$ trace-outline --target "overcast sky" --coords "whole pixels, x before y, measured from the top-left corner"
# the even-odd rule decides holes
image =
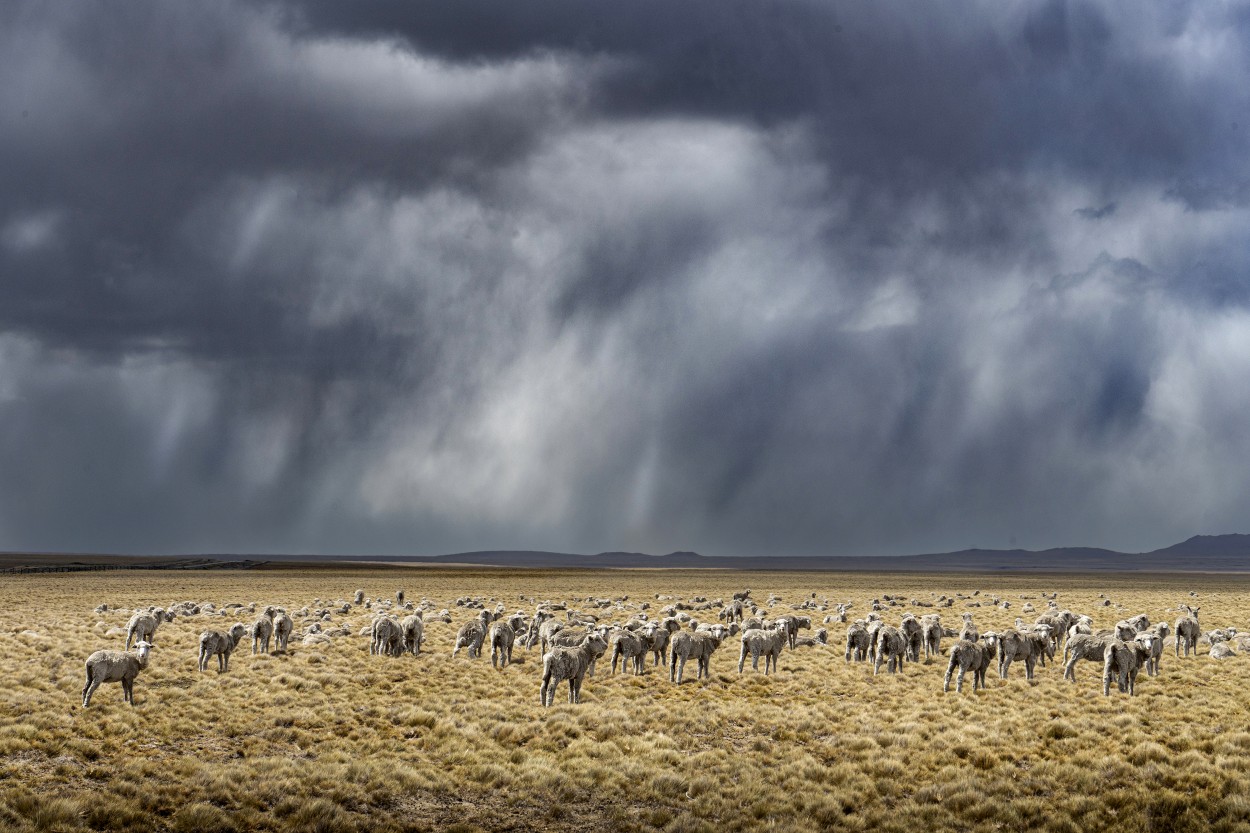
[[[1250,531],[1250,6],[1245,2],[801,2],[794,0],[403,2],[13,2],[0,3],[0,550],[433,553],[483,549],[694,551],[717,555],[894,554],[977,547],[1089,545],[1144,551],[1199,533]]]

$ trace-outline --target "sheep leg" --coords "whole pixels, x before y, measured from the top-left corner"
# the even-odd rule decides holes
[[[89,706],[90,700],[94,693],[101,683],[101,680],[93,680],[88,676],[88,682],[83,691],[83,706],[85,707]]]
[[[1079,659],[1079,657],[1074,651],[1071,658],[1066,661],[1064,673],[1063,677],[1075,683],[1074,668]]]
[[[1026,676],[1026,680],[1032,680],[1034,677],[1035,660],[1031,656],[1025,658]]]

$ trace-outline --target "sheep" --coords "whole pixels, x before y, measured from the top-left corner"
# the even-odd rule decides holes
[[[891,673],[897,673],[902,672],[907,646],[906,639],[900,631],[892,626],[882,626],[879,633],[874,661],[874,676],[878,673],[883,663],[887,663],[887,670]]]
[[[758,671],[758,661],[762,653],[765,658],[765,675],[768,676],[770,664],[773,672],[777,671],[779,657],[786,642],[787,636],[783,628],[779,626],[770,630],[754,629],[743,631],[741,637],[741,651],[738,669],[740,674],[743,672],[745,660],[749,651],[752,657],[753,669]]]
[[[921,618],[922,633],[926,662],[934,655],[940,655],[940,648],[943,631],[939,614],[928,614]]]
[[[82,692],[82,704],[84,708],[89,706],[92,695],[101,684],[107,682],[120,682],[123,690],[124,701],[134,706],[133,691],[134,680],[140,672],[146,669],[152,644],[144,640],[138,640],[133,653],[110,650],[99,650],[92,653],[85,662],[86,683]]]
[[[715,634],[703,631],[681,631],[672,636],[670,656],[670,680],[680,685],[683,677],[685,663],[690,659],[697,659],[697,679],[710,676],[710,656],[718,648],[721,641]]]
[[[1100,636],[1088,634],[1078,634],[1069,638],[1065,646],[1064,655],[1065,663],[1064,678],[1075,682],[1074,669],[1079,660],[1104,661],[1106,646],[1114,640],[1114,636]]]
[[[399,624],[401,635],[402,649],[408,651],[414,656],[419,656],[421,645],[424,640],[424,622],[422,613],[419,611],[402,619]]]
[[[1138,670],[1144,655],[1148,657],[1149,649],[1137,642],[1127,642],[1117,639],[1112,639],[1106,643],[1104,654],[1103,690],[1104,697],[1109,695],[1110,683],[1114,672],[1117,679],[1119,692],[1126,692],[1132,696],[1135,692],[1135,682]]]
[[[371,622],[370,633],[371,637],[370,650],[370,655],[384,655],[397,656],[403,653],[403,632],[399,623],[389,615],[379,615]]]
[[[722,610],[718,615],[718,618],[724,619],[729,622],[740,622],[744,616],[744,604],[742,600],[734,599],[727,605]]]
[[[268,653],[270,641],[274,629],[273,618],[275,614],[273,608],[267,608],[264,614],[259,617],[249,628],[249,632],[252,637],[252,654],[263,653]]]
[[[1147,653],[1142,664],[1146,669],[1148,676],[1157,676],[1159,672],[1159,665],[1165,636],[1160,635],[1160,625],[1166,634],[1167,623],[1158,623],[1151,629],[1136,635],[1134,641],[1145,648]]]
[[[642,635],[648,642],[647,651],[653,654],[653,667],[659,665],[662,660],[667,667],[669,642],[673,631],[662,622],[652,622],[643,627]],[[671,624],[676,625],[675,620]]]
[[[228,668],[229,659],[232,652],[246,633],[247,629],[242,623],[236,623],[227,632],[217,631],[206,631],[201,633],[199,640],[199,659],[198,666],[200,671],[207,670],[209,659],[213,656],[217,657],[219,665],[219,673],[224,673]]]
[[[544,707],[549,707],[554,701],[555,689],[561,681],[567,680],[569,684],[569,703],[580,703],[580,689],[585,676],[589,668],[606,650],[607,644],[597,632],[589,631],[578,645],[574,647],[557,646],[543,656],[543,676],[540,691],[540,701]]]
[[[491,648],[492,667],[506,667],[511,661],[512,650],[515,639],[515,631],[506,621],[496,621],[491,625],[489,633],[489,640]]]
[[[965,675],[968,671],[972,671],[974,680],[973,687],[974,692],[983,685],[983,679],[980,672],[984,658],[982,646],[976,642],[968,640],[960,640],[951,648],[949,665],[944,678],[943,692],[948,692],[953,671],[958,667],[959,671],[956,684],[957,693],[961,693]]]
[[[396,605],[400,607],[404,606],[405,592],[402,588],[396,591],[395,599],[396,597]]]
[[[980,635],[972,619],[972,614],[968,613],[962,613],[963,625],[958,637],[960,641],[978,642]]]
[[[1050,638],[1053,646],[1052,655],[1058,648],[1059,637],[1066,634],[1076,619],[1075,614],[1068,610],[1060,611],[1053,605],[1047,612],[1041,615],[1035,620],[1037,625],[1046,625],[1050,627]]]
[[[1208,657],[1212,659],[1224,659],[1236,655],[1236,653],[1230,644],[1226,642],[1221,642],[1211,646]]]
[[[154,635],[159,625],[159,618],[149,613],[135,612],[127,623],[126,651],[130,649],[132,640],[147,641],[150,645],[154,643]]]
[[[294,628],[294,623],[291,617],[283,609],[277,608],[273,624],[274,629],[273,634],[277,642],[277,650],[285,654],[288,649],[288,642]]]
[[[629,630],[617,628],[608,636],[608,651],[611,656],[611,665],[610,674],[615,675],[619,658],[622,674],[631,666],[635,675],[640,675],[644,667],[644,658],[649,642],[640,635]]]
[[[899,630],[903,634],[906,647],[906,657],[909,661],[918,662],[920,658],[920,652],[924,642],[923,627],[920,621],[912,613],[905,613],[902,618]]]
[[[1185,656],[1189,656],[1191,649],[1196,654],[1197,642],[1201,632],[1198,616],[1200,607],[1192,607],[1188,605],[1181,605],[1188,613],[1176,620],[1174,627],[1176,639],[1175,644],[1175,655],[1179,658],[1182,645],[1184,646]]]
[[[1021,632],[1013,628],[1005,631],[999,636],[999,648],[998,671],[1001,679],[1007,679],[1011,661],[1024,660],[1027,679],[1033,680],[1035,665],[1039,658],[1043,658],[1050,643],[1048,633]]]
[[[1124,642],[1130,641],[1139,633],[1132,623],[1122,620],[1114,625],[1114,634],[1117,639]]]
[[[868,630],[860,619],[848,626],[846,640],[845,661],[850,662],[854,653],[854,660],[858,662],[866,660],[869,654],[870,644],[870,638]]]
[[[543,655],[547,653],[554,640],[555,636],[564,628],[564,623],[554,619],[547,619],[540,624],[537,631],[537,636],[540,642],[540,650]]]
[[[353,600],[354,605],[359,606],[364,604],[365,598],[365,593],[363,589],[356,590],[354,595]]]
[[[461,648],[467,648],[467,653],[470,658],[480,657],[482,645],[487,635],[487,626],[490,615],[489,611],[483,611],[480,616],[462,625],[458,631],[452,653],[453,659]]]

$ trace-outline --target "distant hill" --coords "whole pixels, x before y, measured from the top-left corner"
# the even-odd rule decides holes
[[[433,556],[391,555],[306,555],[195,554],[142,557],[120,555],[0,553],[0,572],[50,568],[72,570],[126,567],[132,569],[211,569],[252,568],[270,565],[372,563],[497,566],[523,568],[632,569],[715,569],[792,571],[965,572],[1250,572],[1250,534],[1196,536],[1174,545],[1147,553],[1125,553],[1100,548],[1070,547],[1037,551],[971,549],[953,552],[895,556],[821,556],[815,557],[769,556],[747,557],[707,556],[685,550],[661,555],[630,552],[587,554],[515,550],[466,552]]]

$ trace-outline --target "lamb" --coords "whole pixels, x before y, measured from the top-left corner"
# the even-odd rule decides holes
[[[940,648],[943,631],[939,614],[929,614],[921,618],[922,631],[926,662],[932,655],[940,655]]]
[[[371,638],[370,655],[381,655],[398,656],[403,652],[403,632],[399,623],[389,615],[382,615],[375,618],[372,622],[370,630]]]
[[[224,673],[228,668],[228,664],[231,653],[246,633],[247,629],[242,623],[237,623],[226,632],[218,631],[206,631],[201,633],[199,641],[199,671],[207,670],[209,659],[213,656],[218,657],[219,673]]]
[[[1209,658],[1214,659],[1225,659],[1236,655],[1236,653],[1230,644],[1226,642],[1221,642],[1211,646],[1209,653]]]
[[[399,623],[401,635],[402,649],[408,651],[414,656],[419,655],[423,637],[424,622],[422,613],[420,611],[405,617]]]
[[[653,654],[654,659],[653,666],[657,666],[662,660],[667,667],[668,661],[668,649],[671,636],[674,631],[665,626],[663,622],[650,622],[642,628],[642,636],[647,642],[647,651]],[[664,620],[672,622],[676,630],[680,629],[675,620]]]
[[[892,626],[882,626],[879,632],[874,662],[874,676],[878,673],[883,663],[887,663],[887,669],[889,673],[900,673],[903,669],[903,664],[907,648],[906,639],[900,631]]]
[[[710,656],[719,646],[721,640],[713,633],[702,631],[680,631],[674,635],[671,641],[670,680],[680,685],[683,677],[685,663],[690,659],[697,659],[697,680],[710,676]]]
[[[589,668],[606,650],[607,644],[597,632],[589,631],[580,644],[575,647],[557,646],[543,656],[543,678],[540,690],[540,701],[544,707],[549,707],[554,701],[555,689],[561,681],[567,680],[569,684],[569,703],[580,703],[580,689],[585,676]]]
[[[1198,638],[1201,634],[1201,628],[1199,624],[1198,613],[1201,607],[1192,607],[1188,605],[1181,605],[1189,612],[1177,619],[1174,626],[1176,638],[1175,643],[1175,654],[1179,658],[1182,645],[1184,646],[1185,656],[1189,656],[1191,650],[1196,654]]]
[[[92,695],[101,684],[107,682],[120,682],[123,690],[124,701],[134,706],[133,691],[134,680],[140,672],[146,669],[152,645],[143,639],[136,643],[134,653],[111,650],[98,650],[91,654],[85,662],[86,682],[82,692],[82,704],[84,708],[89,706]]]
[[[649,643],[636,633],[623,629],[616,629],[610,635],[608,641],[609,651],[611,655],[611,674],[615,675],[618,658],[621,662],[621,669],[623,674],[627,668],[632,666],[635,675],[640,675],[644,667],[644,657]]]
[[[1157,623],[1153,628],[1137,635],[1134,641],[1145,648],[1147,653],[1143,664],[1147,671],[1148,676],[1157,676],[1159,672],[1159,667],[1165,635],[1168,627],[1166,623]],[[1160,630],[1164,631],[1162,636]]]
[[[277,650],[286,653],[288,649],[288,642],[294,628],[294,624],[292,619],[282,608],[277,608],[273,623],[274,629],[274,637],[277,641]]]
[[[147,641],[150,645],[154,643],[154,635],[159,625],[159,618],[149,613],[137,612],[132,615],[127,625],[126,651],[130,649],[132,640]]]
[[[512,650],[515,639],[515,631],[506,621],[496,621],[490,626],[489,639],[492,656],[492,667],[506,667],[511,661]]]
[[[958,637],[960,641],[978,642],[980,635],[973,621],[970,613],[962,613],[963,621],[963,626]]]
[[[870,638],[867,627],[858,619],[848,627],[846,638],[846,644],[845,661],[850,662],[853,654],[856,662],[866,660],[869,654],[870,644]]]
[[[1011,661],[1022,660],[1025,664],[1027,679],[1033,680],[1035,666],[1039,658],[1043,658],[1050,644],[1048,633],[1021,632],[1015,629],[1007,629],[999,638],[999,661],[998,669],[1000,678],[1007,679]]]
[[[765,675],[768,676],[770,664],[774,673],[777,671],[779,657],[786,642],[787,636],[785,631],[780,627],[776,627],[770,630],[754,629],[743,631],[741,638],[741,649],[739,665],[739,674],[743,672],[744,665],[748,652],[752,655],[753,669],[758,671],[758,661],[762,653],[765,658]]]

